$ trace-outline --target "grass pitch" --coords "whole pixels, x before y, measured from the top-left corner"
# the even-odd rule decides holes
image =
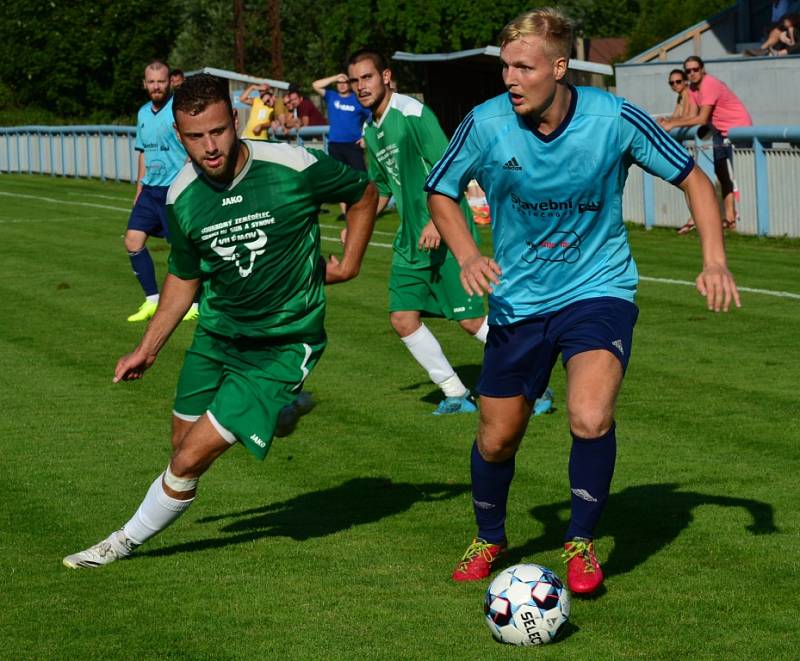
[[[744,307],[726,315],[709,313],[693,288],[664,280],[692,281],[700,265],[698,238],[633,228],[630,237],[642,276],[634,354],[619,401],[617,472],[596,545],[608,576],[606,592],[594,600],[573,600],[572,625],[563,641],[545,648],[523,651],[494,643],[482,621],[483,585],[455,585],[447,578],[473,533],[467,456],[477,421],[471,416],[431,417],[439,394],[393,335],[385,312],[391,237],[397,217],[382,217],[359,279],[329,289],[329,349],[307,384],[319,405],[287,439],[278,439],[263,464],[234,447],[202,480],[198,500],[183,518],[128,560],[97,571],[68,571],[60,558],[94,543],[127,520],[167,461],[170,413],[176,375],[194,325],[181,325],[143,382],[111,385],[115,359],[135,345],[144,327],[125,322],[142,298],[121,244],[133,186],[32,176],[1,175],[0,226],[2,232],[0,350],[0,556],[2,560],[0,659],[87,659],[105,657],[148,659],[486,659],[531,656],[539,658],[797,659],[798,562],[798,396],[800,307],[799,244],[732,236],[729,241],[730,264],[740,286],[774,293],[742,292]],[[569,448],[562,369],[555,368],[556,413],[533,420],[519,456],[508,516],[512,560],[538,562],[563,573],[559,552],[568,505],[566,466]],[[482,348],[451,323],[429,323],[462,377],[471,386],[478,376]],[[336,251],[338,229],[333,213],[322,217],[325,248]],[[150,246],[163,278],[166,247],[153,240]]]

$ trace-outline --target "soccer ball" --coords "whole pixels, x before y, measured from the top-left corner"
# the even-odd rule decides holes
[[[552,642],[568,619],[570,610],[570,594],[561,581],[550,569],[534,564],[519,564],[506,569],[495,577],[486,592],[484,603],[485,620],[494,638],[501,642],[521,646],[539,645]]]

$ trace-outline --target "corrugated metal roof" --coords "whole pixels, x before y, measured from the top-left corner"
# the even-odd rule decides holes
[[[477,57],[483,55],[495,57],[499,57],[500,48],[496,46],[485,46],[487,47],[444,53],[433,53],[419,54],[397,51],[393,54],[392,59],[400,61],[419,62],[440,62]],[[569,64],[570,69],[605,75],[613,75],[613,68],[606,64],[570,59]]]

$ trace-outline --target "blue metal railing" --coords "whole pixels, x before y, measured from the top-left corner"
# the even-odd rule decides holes
[[[753,126],[731,129],[728,138],[733,145],[752,149],[754,157],[757,235],[766,236],[770,234],[769,176],[765,149],[771,148],[773,143],[786,143],[795,148],[800,147],[800,126]],[[710,127],[702,126],[675,128],[669,133],[680,142],[694,144],[697,164],[713,181],[715,177],[711,141],[708,137]],[[645,171],[643,177],[644,222],[647,229],[654,226],[656,217],[655,208],[654,177]]]
[[[107,125],[45,126],[29,125],[14,127],[0,127],[0,171],[8,172],[49,174],[53,176],[96,177],[104,180],[108,179],[136,181],[138,157],[134,151],[135,127]],[[273,139],[287,141],[302,145],[307,140],[321,140],[326,152],[329,126],[314,126],[291,130],[283,134],[270,134]]]
[[[125,159],[130,181],[136,181],[136,158],[133,147],[136,128],[110,125],[30,126],[0,127],[0,140],[4,139],[6,148],[4,154],[0,153],[0,170],[8,172],[48,173],[52,176],[98,177],[103,180],[110,178],[120,181],[122,174],[122,163]],[[125,139],[124,149],[120,148],[121,137]],[[15,149],[11,150],[12,137]],[[111,159],[106,158],[110,149]]]

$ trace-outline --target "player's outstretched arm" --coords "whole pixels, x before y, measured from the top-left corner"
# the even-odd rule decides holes
[[[740,297],[733,277],[727,267],[722,224],[715,193],[708,177],[696,166],[679,186],[687,193],[692,213],[700,236],[703,260],[703,269],[696,279],[696,286],[699,293],[706,297],[708,309],[716,312],[728,310],[732,300],[737,307],[741,307]]]
[[[333,284],[350,280],[358,275],[362,261],[374,227],[378,197],[377,189],[371,181],[366,187],[360,200],[348,208],[346,216],[347,225],[344,243],[344,253],[341,261],[331,254],[326,266],[326,284]]]
[[[165,279],[157,310],[150,322],[139,345],[132,352],[121,357],[117,362],[113,382],[139,379],[148,368],[154,363],[159,352],[192,304],[199,284],[199,280],[183,280],[169,273]]]
[[[432,220],[443,240],[455,257],[461,268],[461,283],[468,295],[481,295],[493,292],[493,285],[498,285],[500,281],[501,269],[493,259],[481,255],[478,247],[473,239],[459,205],[455,200],[442,194],[431,192],[428,196],[428,206]]]

